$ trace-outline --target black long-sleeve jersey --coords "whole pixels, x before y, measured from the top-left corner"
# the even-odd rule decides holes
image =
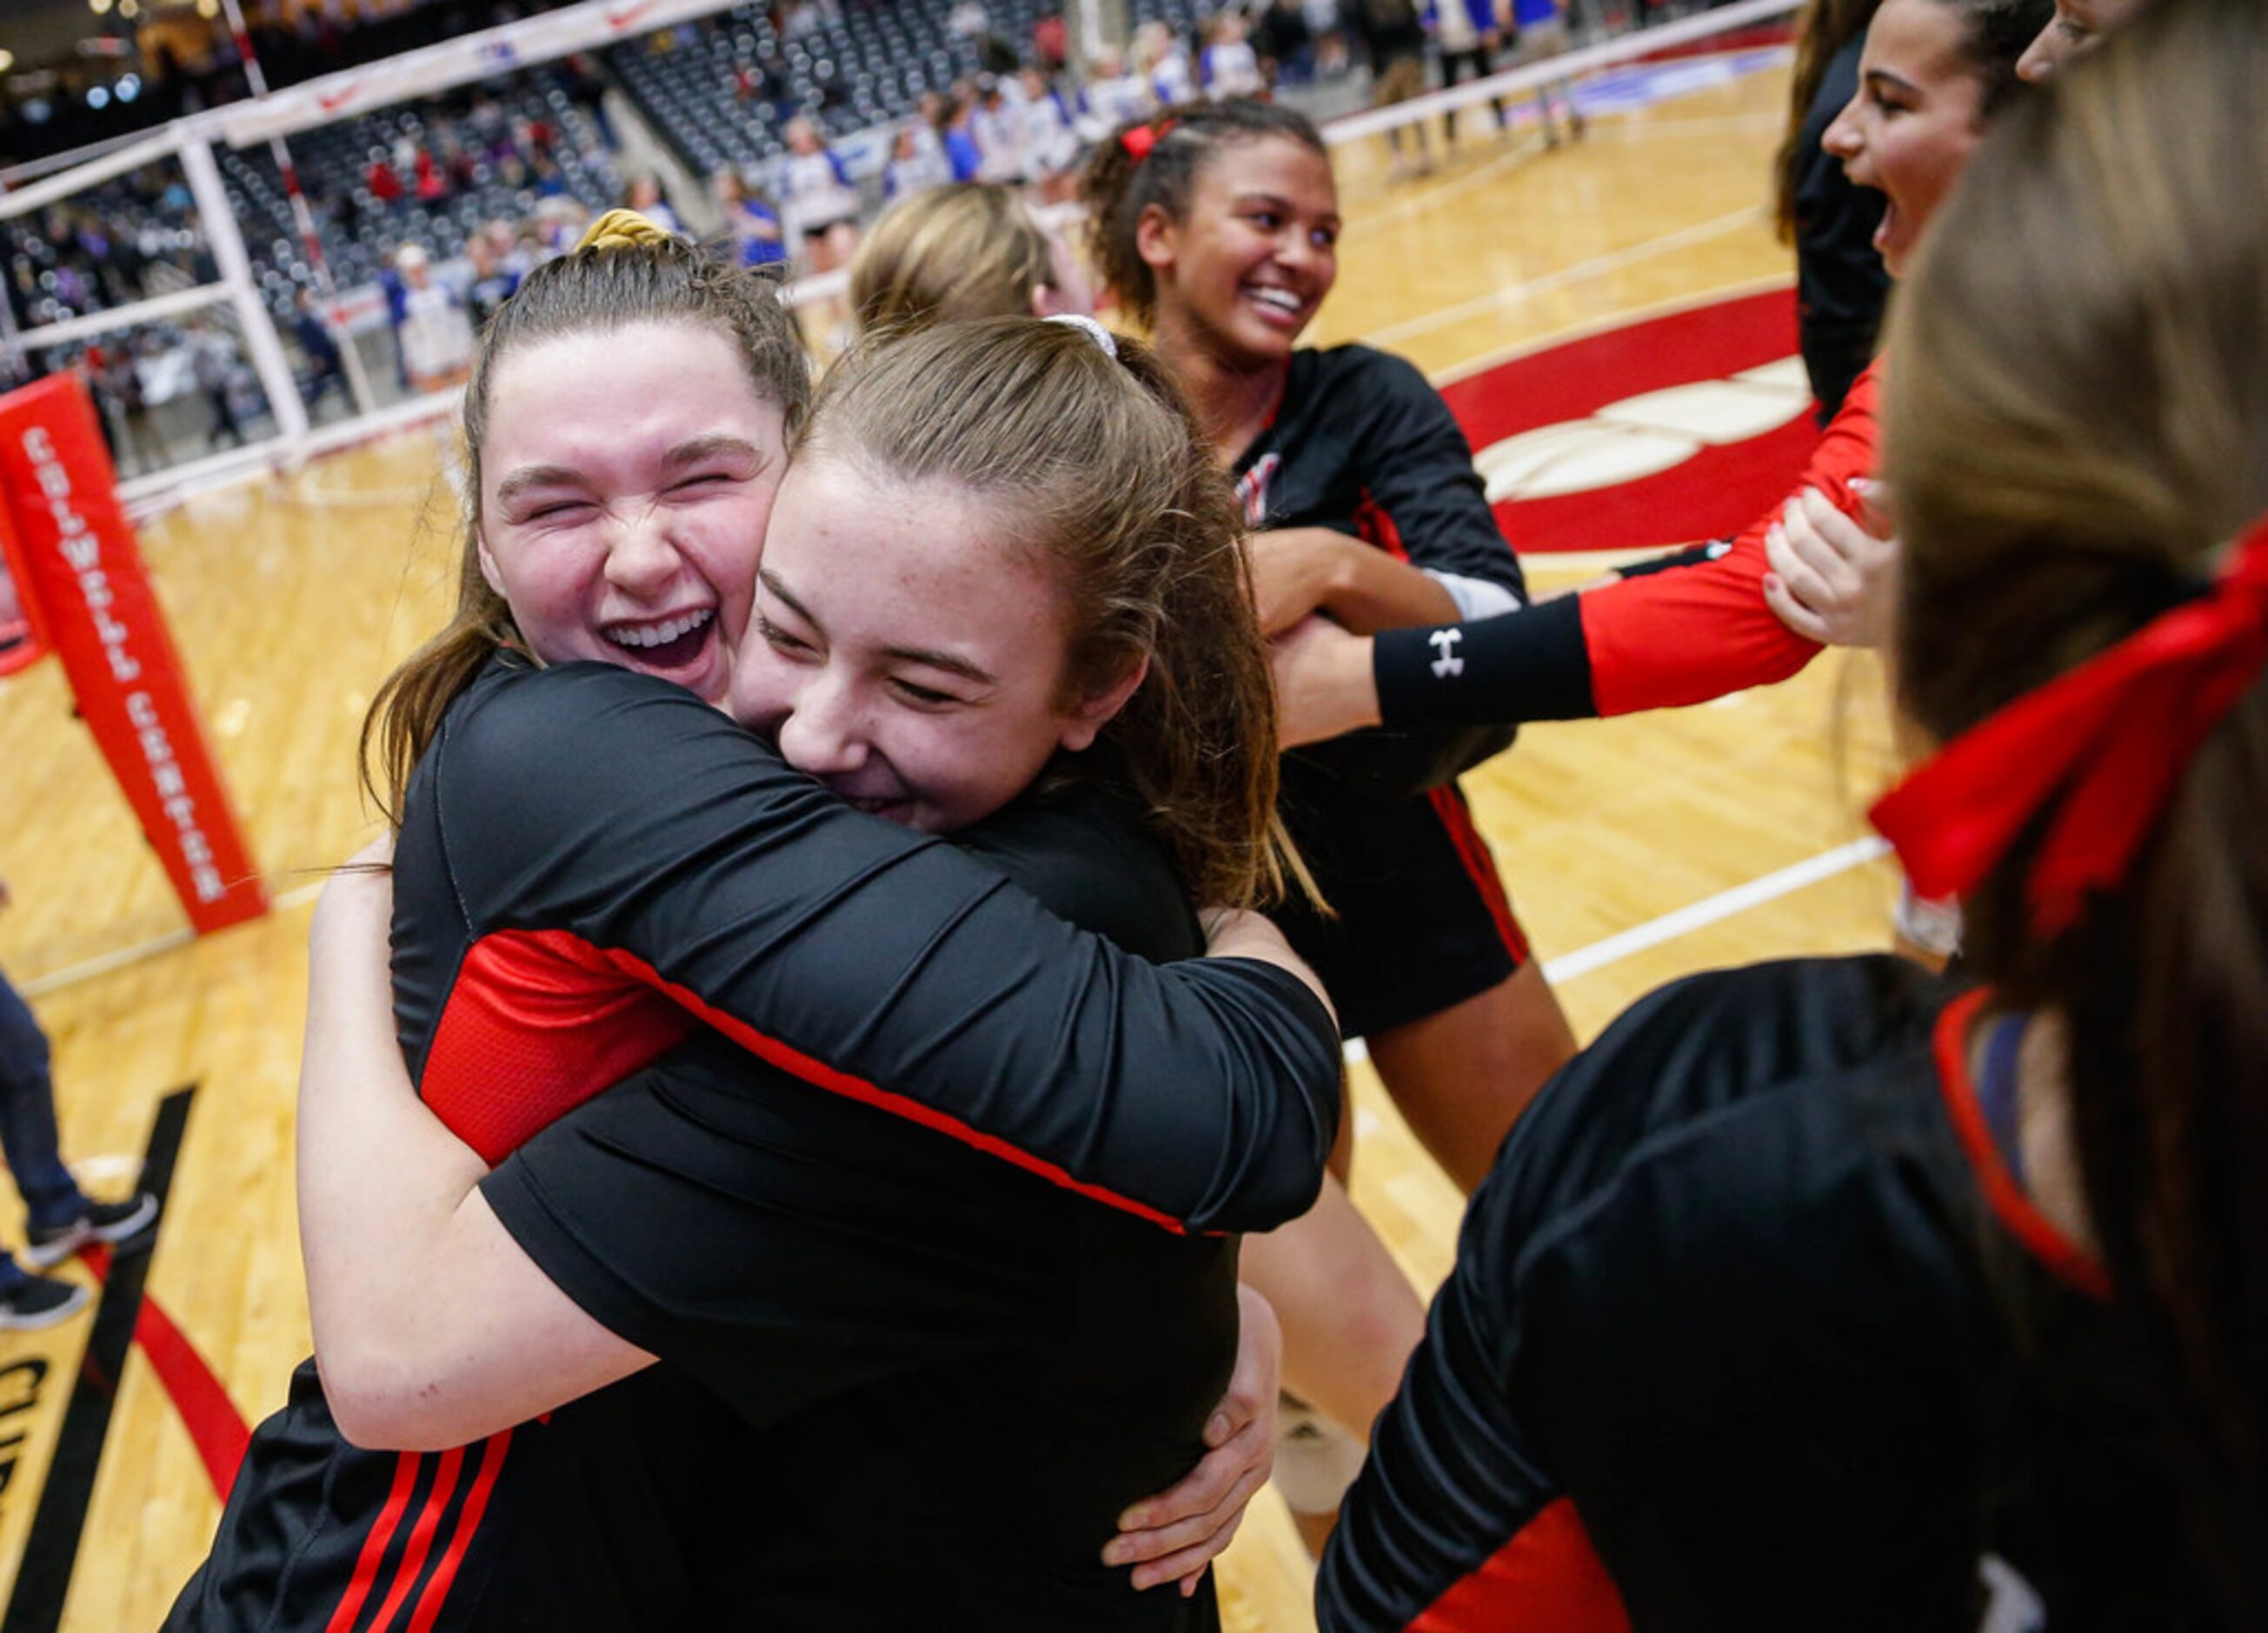
[[[487,1179],[483,1191],[504,1224],[555,1282],[608,1326],[707,1385],[761,1430],[740,1456],[755,1488],[737,1499],[733,1541],[699,1563],[695,1625],[731,1607],[755,1626],[1196,1629],[1218,1626],[1209,1584],[1191,1602],[1169,1590],[1138,1595],[1097,1557],[1126,1504],[1174,1482],[1204,1453],[1199,1430],[1223,1390],[1237,1334],[1234,1244],[1162,1232],[857,1101],[820,1097],[714,1038],[692,1045],[538,1134]],[[1049,852],[1107,885],[1089,922],[1152,957],[1189,957],[1200,943],[1165,853],[1113,815],[1087,805],[1028,811],[989,825],[979,849],[1052,901],[1080,889],[1077,879],[1033,880]]]
[[[684,1035],[677,1009],[712,1019],[740,1046],[734,1087],[881,1152],[917,1134],[941,1171],[1023,1186],[1078,1212],[1049,1244],[1116,1223],[1128,1262],[1159,1254],[1174,1293],[1181,1365],[1159,1364],[1160,1396],[1131,1445],[1157,1461],[1194,1447],[1195,1430],[1160,1440],[1160,1412],[1204,1414],[1219,1393],[1222,1310],[1233,1349],[1233,1246],[1137,1219],[1208,1224],[1300,1211],[1336,1122],[1337,1048],[1322,1007],[1279,972],[1226,962],[1163,971],[1053,919],[985,863],[847,810],[688,693],[604,665],[534,670],[499,663],[460,698],[416,780],[396,859],[395,982],[402,1040],[422,1095],[493,1156]],[[731,1406],[671,1369],[657,1369],[477,1445],[431,1455],[360,1452],[339,1439],[312,1362],[295,1376],[290,1403],[256,1433],[208,1564],[186,1589],[167,1627],[364,1629],[410,1617],[418,1627],[668,1625],[720,1559],[743,1556],[747,1424],[813,1404],[826,1390],[783,1360],[776,1398],[741,1379]],[[815,1258],[732,1261],[739,1275],[817,1297],[809,1319],[779,1325],[807,1367],[812,1346],[873,1347],[902,1367],[888,1320],[839,1327],[868,1264],[826,1277]],[[1091,873],[1047,855],[1047,832],[1010,838],[994,857],[1071,908],[1096,911]],[[841,1147],[817,1193],[834,1202],[856,1164]],[[1178,889],[1130,871],[1136,897],[1178,903]],[[980,1125],[902,1099],[904,1087],[928,1090]],[[1041,1156],[991,1130],[1034,1132]],[[894,1224],[912,1218],[886,1171]],[[707,1267],[697,1232],[670,1240]],[[1074,1190],[1123,1202],[1115,1211],[1073,1201]],[[1200,1363],[1213,1394],[1187,1401]],[[558,1548],[514,1547],[533,1527]],[[651,1562],[637,1581],[623,1577],[622,1559]],[[872,1380],[845,1371],[836,1390]]]
[[[532,670],[498,664],[459,700],[414,782],[396,854],[401,877],[433,880],[447,895],[431,905],[397,898],[394,966],[400,1036],[413,1074],[438,1115],[492,1161],[563,1110],[657,1056],[697,1017],[814,1089],[876,1105],[1152,1222],[1192,1230],[1270,1229],[1310,1204],[1337,1119],[1337,1060],[1328,1017],[1299,980],[1250,960],[1208,960],[1159,968],[1067,925],[952,845],[856,813],[724,716],[675,687],[600,663]]]
[[[1456,774],[1508,744],[1510,728],[1486,723],[1362,731],[1285,755],[1280,805],[1290,831],[1339,916],[1331,920],[1290,908],[1280,918],[1295,945],[1324,978],[1350,1037],[1385,1031],[1418,1020],[1500,983],[1529,956],[1488,849],[1453,781]],[[1295,351],[1278,411],[1233,468],[1248,523],[1257,529],[1320,526],[1350,535],[1419,568],[1494,585],[1518,598],[1526,588],[1518,562],[1496,525],[1464,436],[1442,398],[1406,360],[1359,345]]]
[[[1803,961],[1694,978],[1638,1004],[1546,1088],[1517,1126],[1466,1216],[1458,1258],[1323,1563],[1318,1607],[1325,1633],[1497,1629],[1965,1629],[2038,1625],[2023,1618],[1982,1622],[1986,1601],[2044,1603],[2049,1629],[2171,1627],[2182,1574],[2174,1502],[2146,1445],[2146,1417],[2120,1377],[2099,1274],[2011,1185],[1968,1079],[1962,1039],[1982,994],[1959,995],[1899,959]]]

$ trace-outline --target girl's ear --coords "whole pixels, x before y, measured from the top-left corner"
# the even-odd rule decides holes
[[[1145,208],[1138,220],[1135,236],[1138,253],[1144,262],[1155,273],[1173,266],[1178,249],[1179,230],[1163,206],[1153,203]]]
[[[486,541],[484,528],[476,524],[475,531],[478,558],[482,576],[491,588],[501,597],[508,598],[507,593],[497,558]]]
[[[1146,654],[1135,661],[1115,681],[1081,703],[1066,720],[1059,740],[1062,749],[1076,753],[1090,747],[1102,730],[1128,703],[1146,678],[1149,660]]]

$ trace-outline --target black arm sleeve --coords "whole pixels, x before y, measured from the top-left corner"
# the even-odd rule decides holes
[[[457,714],[428,760],[440,816],[438,869],[452,882],[475,936],[497,929],[563,929],[654,979],[736,1042],[810,1082],[939,1128],[1035,1172],[1155,1221],[1199,1230],[1262,1230],[1297,1216],[1311,1203],[1338,1118],[1336,1032],[1321,1004],[1292,977],[1248,960],[1204,960],[1158,969],[1057,920],[976,860],[850,809],[713,710],[674,687],[608,666],[580,663],[511,677]]]
[[[1374,639],[1373,673],[1382,719],[1388,728],[1493,724],[1591,718],[1596,714],[1589,656],[1577,595],[1565,595],[1498,617],[1469,623],[1383,632]]]

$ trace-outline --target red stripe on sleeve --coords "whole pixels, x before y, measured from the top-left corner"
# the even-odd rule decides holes
[[[667,981],[650,965],[627,952],[608,950],[604,954],[616,965],[669,995],[681,1007],[767,1061],[814,1085],[876,1107],[943,1134],[1073,1192],[1175,1232],[1185,1233],[1182,1223],[1159,1209],[1074,1178],[1058,1165],[969,1126],[944,1112],[836,1069],[711,1007],[696,994]],[[536,932],[542,936],[564,933]]]
[[[1366,542],[1383,550],[1395,559],[1407,564],[1410,562],[1410,553],[1390,514],[1365,490],[1352,518],[1359,536]]]
[[[1631,1623],[1616,1587],[1594,1551],[1572,1500],[1563,1496],[1546,1506],[1476,1570],[1460,1580],[1408,1626],[1408,1633],[1488,1633],[1517,1628],[1520,1633],[1629,1633]]]
[[[361,1549],[346,1592],[326,1625],[325,1633],[347,1633],[353,1626],[373,1585],[378,1570],[414,1489],[421,1453],[400,1452],[394,1478],[387,1497]]]
[[[372,1623],[368,1633],[387,1633],[423,1568],[443,1514],[454,1493],[464,1457],[464,1449],[457,1446],[440,1453],[431,1491],[412,1528],[392,1586]]]
[[[586,942],[558,933],[505,931],[485,935],[468,952],[448,995],[421,1075],[420,1095],[446,1125],[493,1167],[541,1129],[612,1084],[637,1073],[691,1033],[694,1021],[644,979],[632,979]]]
[[[454,1533],[420,1600],[409,1627],[409,1633],[428,1633],[443,1608],[462,1559],[482,1519],[487,1504],[501,1471],[513,1432],[506,1429],[486,1441],[482,1460]]]

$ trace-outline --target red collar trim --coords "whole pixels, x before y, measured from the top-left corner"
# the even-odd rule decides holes
[[[2108,1273],[2101,1262],[2069,1238],[2036,1206],[2010,1171],[1991,1134],[1969,1071],[1967,1041],[1970,1024],[1991,997],[1990,989],[1979,988],[1962,994],[1943,1008],[1934,1030],[1934,1050],[1941,1091],[1955,1129],[1992,1211],[2024,1247],[2058,1277],[2089,1297],[2107,1302],[2113,1294]]]

